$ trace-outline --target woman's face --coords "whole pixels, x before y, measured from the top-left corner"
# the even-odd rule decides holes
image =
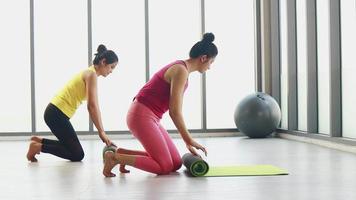
[[[118,63],[119,62],[113,62],[115,63],[107,64],[105,62],[101,68],[102,68],[102,74],[105,78],[106,77],[110,74],[112,73],[112,72],[115,68]]]
[[[211,64],[214,62],[215,58],[215,57],[208,58],[206,55],[200,57],[201,64],[198,70],[201,73],[203,73],[210,69]]]

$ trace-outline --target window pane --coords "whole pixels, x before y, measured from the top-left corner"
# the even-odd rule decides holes
[[[317,37],[318,43],[317,41],[318,59],[318,116],[319,122],[318,126],[319,128],[319,133],[329,134],[330,130],[330,85],[329,87],[330,81],[330,60],[329,62],[330,56],[330,43],[329,39],[330,34],[329,32],[330,28],[329,21],[329,1],[321,0],[317,0]]]
[[[356,32],[356,0],[341,0],[341,22],[342,54],[342,91],[343,121],[343,137],[349,137],[356,138],[356,134],[354,124],[356,113],[356,109],[355,104],[356,100],[356,96],[354,91],[356,87],[356,82],[355,78],[356,70],[355,66],[356,66],[355,52],[354,49],[356,45],[356,38],[355,40]]]
[[[297,82],[298,92],[298,129],[303,131],[307,131],[307,74],[307,33],[306,24],[307,26],[306,15],[306,0],[299,0],[296,2],[297,10],[297,59],[298,67],[297,65],[298,78]]]
[[[286,129],[288,129],[288,40],[287,36],[288,32],[287,23],[287,2],[283,0],[281,0],[280,3],[280,29],[281,57],[280,56],[281,62],[281,112],[282,116],[281,121],[281,128]]]
[[[43,119],[43,113],[47,105],[57,92],[78,72],[88,67],[87,22],[87,0],[63,0],[59,1],[51,0],[36,0],[34,9],[35,11],[35,19],[34,23],[35,27],[35,56],[36,110],[36,122],[38,131],[47,131],[49,130]],[[74,116],[71,121],[76,131],[87,131],[89,122],[88,112],[86,110],[85,102],[82,103],[85,105],[81,105]]]
[[[254,12],[253,1],[240,0],[226,1],[206,0],[206,28],[207,32],[213,32],[216,37],[215,43],[218,47],[219,53],[211,68],[207,73],[207,126],[212,129],[217,128],[236,128],[234,121],[234,111],[240,100],[250,93],[254,92],[255,87],[254,66]],[[223,23],[230,21],[232,18],[234,23]]]
[[[29,1],[25,0],[16,0],[12,1],[2,1],[0,4],[0,26],[2,27],[0,41],[1,46],[0,51],[0,59],[2,63],[0,85],[0,90],[2,94],[0,100],[0,132],[8,132],[12,131],[21,132],[31,132],[31,111],[30,64],[30,19],[29,21],[30,12]]]
[[[144,1],[108,0],[95,0],[92,2],[93,42],[93,53],[95,53],[99,44],[103,44],[116,52],[119,58],[119,63],[111,75],[106,78],[100,79],[98,83],[99,99],[103,123],[105,130],[128,130],[126,123],[126,115],[133,98],[145,82],[145,36]]]
[[[200,6],[200,0],[185,0],[173,1],[151,0],[149,2],[149,18],[150,68],[150,76],[167,64],[178,59],[185,59],[189,58],[189,53],[190,49],[195,43],[201,39]],[[184,95],[183,114],[186,124],[189,129],[201,129],[201,109],[200,74],[197,72],[189,75],[189,86]],[[165,114],[162,120],[164,127],[168,129],[176,129],[168,114]],[[185,14],[176,14],[172,13],[172,9],[175,11],[181,11]]]

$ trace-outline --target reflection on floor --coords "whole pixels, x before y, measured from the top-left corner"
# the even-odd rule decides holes
[[[221,137],[217,138],[198,138],[196,140],[208,148],[208,156],[206,160],[212,165],[271,164],[288,170],[289,175],[283,176],[227,177],[191,178],[186,176],[182,167],[177,173],[164,176],[158,176],[131,168],[131,174],[119,174],[114,178],[104,178],[101,172],[102,168],[101,152],[103,145],[100,140],[81,140],[86,154],[83,162],[73,163],[43,153],[38,156],[39,163],[28,163],[25,158],[28,145],[28,141],[0,141],[1,160],[0,181],[0,200],[21,199],[52,199],[70,200],[77,199],[119,199],[152,200],[169,199],[173,200],[182,199],[187,200],[200,199],[207,200],[214,199],[218,200],[239,199],[247,200],[252,199],[274,199],[289,200],[300,199],[304,200],[309,199],[317,200],[356,199],[356,155],[314,145],[276,138],[260,139],[248,139],[244,137]],[[136,140],[128,139],[114,140],[120,146],[136,149],[143,149]],[[187,152],[181,139],[174,139],[181,153]]]

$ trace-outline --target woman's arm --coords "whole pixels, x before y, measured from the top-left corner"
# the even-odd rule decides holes
[[[188,71],[183,67],[185,66],[174,66],[170,74],[170,86],[171,84],[170,92],[169,113],[169,114],[175,125],[178,131],[181,135],[185,143],[190,143],[192,139],[186,127],[182,113],[183,96],[184,88],[185,85],[188,77]]]
[[[101,115],[99,107],[97,91],[97,76],[95,72],[88,72],[85,77],[86,88],[87,100],[87,108],[92,121],[97,129],[99,133],[99,137],[103,140],[102,141],[108,145],[112,144],[110,140],[105,133],[102,122],[101,117]]]
[[[206,155],[206,151],[204,147],[194,141],[186,127],[182,113],[183,95],[184,89],[188,76],[188,72],[184,66],[176,65],[178,66],[174,66],[170,72],[170,82],[171,86],[170,95],[169,110],[169,114],[176,127],[178,131],[181,135],[188,148],[193,154],[198,155],[194,148],[201,149]]]

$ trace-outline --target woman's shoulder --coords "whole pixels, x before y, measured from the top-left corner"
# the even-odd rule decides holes
[[[167,69],[167,70],[164,76],[165,76],[167,80],[171,80],[174,77],[180,77],[184,78],[184,79],[188,77],[188,71],[185,65],[181,63],[177,63],[173,65]]]
[[[93,79],[94,77],[94,80],[97,76],[96,77],[96,72],[94,66],[91,66],[83,70],[82,71],[82,77],[84,81],[85,81],[89,79]]]
[[[82,73],[89,73],[89,74],[97,72],[96,71],[94,65],[90,66],[89,67],[82,70]]]
[[[173,62],[170,67],[170,69],[176,73],[187,74],[188,72],[187,67],[184,61],[182,60],[178,60],[174,62]]]

